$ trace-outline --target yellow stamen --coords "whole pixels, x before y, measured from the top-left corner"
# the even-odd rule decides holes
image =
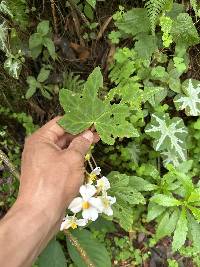
[[[76,229],[77,228],[77,224],[75,222],[71,222],[71,227],[72,229]]]
[[[96,174],[92,173],[94,174],[90,174],[89,177],[90,182],[91,181],[95,181],[97,177]]]
[[[82,208],[84,209],[88,209],[90,206],[90,204],[86,201],[82,203]]]

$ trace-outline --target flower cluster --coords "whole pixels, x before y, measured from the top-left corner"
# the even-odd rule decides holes
[[[86,184],[82,185],[79,190],[80,196],[73,199],[68,208],[68,209],[75,214],[72,216],[66,216],[62,222],[60,230],[62,230],[70,228],[74,229],[80,226],[84,226],[90,221],[94,221],[98,219],[99,214],[103,213],[109,216],[113,216],[113,211],[111,205],[116,202],[116,198],[112,197],[107,194],[107,190],[110,189],[110,183],[108,179],[104,176],[100,178],[96,178],[101,174],[101,169],[97,166],[88,176],[88,180]],[[82,213],[82,219],[77,219],[76,214],[80,212]]]

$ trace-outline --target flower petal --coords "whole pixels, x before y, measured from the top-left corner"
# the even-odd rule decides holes
[[[87,185],[83,185],[81,186],[79,191],[84,200],[86,201],[96,193],[96,190],[95,186],[94,186],[90,184],[85,184]]]
[[[70,228],[71,224],[71,222],[68,218],[67,220],[63,221],[60,227],[60,231],[64,231],[62,230],[66,229]]]
[[[88,221],[84,219],[77,219],[76,222],[78,226],[85,226],[86,225]]]
[[[102,191],[106,191],[106,190],[110,189],[110,183],[108,179],[104,176],[103,177],[97,180],[97,187],[99,187]]]
[[[81,211],[82,209],[82,205],[83,199],[80,197],[76,197],[78,198],[73,199],[69,206],[68,205],[68,209],[72,211],[73,213],[77,213]]]
[[[101,168],[100,167],[96,167],[91,173],[91,174],[100,175],[101,171]]]
[[[111,207],[106,207],[108,208],[104,208],[103,213],[104,213],[109,216],[112,216],[113,215],[113,211]]]
[[[107,198],[109,201],[110,205],[114,204],[115,202],[116,204],[116,197],[107,196]]]
[[[93,208],[95,207],[91,207],[88,209],[83,210],[82,215],[85,220],[90,220],[95,221],[98,217],[98,213],[97,209]]]
[[[104,207],[102,201],[100,197],[91,197],[88,202],[89,202],[90,205],[96,209],[97,209],[98,212],[101,213]]]

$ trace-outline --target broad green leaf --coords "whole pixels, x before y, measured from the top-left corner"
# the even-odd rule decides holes
[[[187,128],[185,127],[182,119],[177,117],[170,119],[169,114],[152,114],[151,121],[147,126],[145,130],[145,132],[155,139],[153,144],[156,151],[169,150],[174,150],[177,154],[183,161],[186,160],[185,151],[186,144],[185,139],[187,135]]]
[[[135,38],[139,40],[135,43],[135,50],[140,58],[144,59],[148,59],[150,60],[152,55],[155,51],[157,48],[156,40],[155,36],[149,35],[141,34],[139,35]]]
[[[43,44],[47,49],[49,53],[53,60],[55,60],[56,57],[55,46],[52,40],[48,37],[44,37],[43,40]]]
[[[121,174],[117,172],[111,172],[108,176],[111,185],[111,189],[109,190],[109,194],[116,197],[116,203],[113,205],[114,217],[118,220],[121,227],[128,231],[132,229],[133,217],[133,205],[140,204],[144,204],[145,200],[142,194],[139,192],[132,186],[130,184],[131,177],[126,175],[127,174]]]
[[[167,12],[166,11],[166,15],[172,18],[173,20],[176,19],[179,14],[184,12],[184,5],[176,3],[173,3],[172,10],[171,10]]]
[[[43,41],[42,37],[40,33],[35,33],[31,35],[29,39],[29,46],[30,50],[31,50],[39,46],[41,46],[41,45]]]
[[[176,172],[176,176],[183,186],[183,187],[185,190],[185,197],[188,198],[193,190],[194,190],[194,186],[192,180],[192,178],[187,175],[184,175],[186,174],[180,172]]]
[[[46,88],[45,87],[41,87],[40,90],[43,96],[48,99],[50,100],[52,98],[50,94]]]
[[[90,4],[94,9],[96,5],[96,0],[86,0],[88,4]]]
[[[139,33],[149,33],[150,31],[150,24],[146,9],[142,8],[134,8],[128,11],[129,12],[124,13],[122,18],[120,21],[116,21],[115,24],[118,28],[120,30],[128,34],[130,34],[134,36]]]
[[[178,210],[176,210],[170,215],[169,212],[164,213],[157,227],[156,234],[156,239],[158,240],[166,236],[170,236],[171,234],[175,229],[179,216],[180,215]]]
[[[129,137],[138,136],[136,129],[126,119],[129,115],[129,109],[127,105],[123,104],[115,104],[111,105],[110,102],[100,100],[97,96],[97,92],[100,87],[102,87],[102,75],[99,67],[97,67],[91,74],[85,84],[82,97],[80,95],[73,93],[69,90],[63,89],[60,92],[60,102],[64,109],[66,114],[64,116],[58,123],[67,131],[72,134],[77,134],[87,129],[93,125],[99,134],[103,142],[109,144],[113,144],[116,137]]]
[[[175,198],[173,197],[161,194],[157,194],[155,195],[152,197],[151,197],[150,201],[151,201],[165,207],[167,207],[180,206],[181,204],[181,202]]]
[[[46,81],[49,76],[50,72],[51,71],[44,68],[41,68],[40,72],[37,78],[38,82],[44,83],[42,82]]]
[[[94,18],[94,12],[92,8],[89,4],[85,4],[84,9],[84,13],[88,19],[89,18],[91,20],[95,19]]]
[[[31,49],[31,55],[33,59],[35,59],[41,54],[42,50],[42,45],[38,45],[40,46],[37,46]]]
[[[163,213],[166,209],[166,208],[155,203],[151,202],[149,202],[148,209],[147,218],[147,222],[149,222],[153,220]]]
[[[163,163],[165,167],[169,164],[173,164],[176,168],[177,167],[180,165],[180,159],[174,150],[166,150],[168,151],[164,151],[160,153],[163,159]]]
[[[116,232],[117,230],[115,225],[114,222],[113,222],[102,217],[97,217],[99,218],[95,221],[91,223],[93,224],[88,225],[89,228],[96,231],[104,232],[109,233]]]
[[[194,160],[188,160],[186,161],[185,161],[179,164],[179,165],[176,169],[176,170],[185,174],[186,174],[192,169],[193,161]]]
[[[44,20],[38,24],[37,28],[37,32],[42,36],[46,36],[48,34],[49,30],[49,21],[48,20]]]
[[[158,185],[152,184],[146,180],[140,177],[134,176],[130,176],[129,180],[130,182],[129,181],[130,186],[132,186],[135,190],[140,191],[151,191],[156,189]]]
[[[200,188],[196,188],[192,193],[191,191],[191,194],[188,199],[188,202],[199,202],[200,204]]]
[[[163,77],[168,76],[168,74],[165,70],[165,68],[161,66],[156,66],[158,67],[153,67],[151,71],[151,75],[154,80],[161,80],[162,82],[162,78],[165,78]]]
[[[29,85],[29,87],[26,93],[26,99],[28,99],[33,96],[36,91],[37,87],[37,82],[35,78],[31,76],[28,76],[27,78],[27,82]]]
[[[144,204],[145,202],[145,200],[142,194],[135,189],[130,183],[132,177],[128,176],[125,174],[116,173],[113,175],[108,176],[110,181],[111,186],[110,193],[116,196],[117,201],[115,202],[122,201],[120,200],[127,202],[127,204],[133,205],[141,203]]]
[[[200,222],[200,208],[192,207],[193,206],[188,206],[188,207],[191,211],[193,215],[198,222]]]
[[[183,44],[187,47],[191,46],[192,45],[198,44],[200,40],[197,30],[192,20],[192,17],[187,13],[183,13],[179,14],[176,20],[174,20],[172,27],[171,33],[175,42],[179,44]]]
[[[173,238],[172,247],[173,251],[176,251],[180,249],[184,244],[186,240],[188,229],[188,224],[186,214],[186,212],[184,208],[182,210],[175,229]]]
[[[52,239],[39,257],[37,264],[38,264],[38,267],[66,267],[67,265],[66,259],[63,251],[61,246],[59,242],[54,239],[53,240]]]
[[[68,251],[70,255],[71,258],[77,267],[87,267],[89,266],[89,262],[93,264],[93,266],[98,267],[106,266],[107,267],[111,267],[111,261],[108,253],[104,245],[97,241],[89,231],[85,230],[75,230],[71,232],[71,233],[73,240],[70,241],[68,237],[67,239],[67,243]],[[83,260],[83,259],[80,255],[80,254],[74,245],[75,241],[77,245],[85,251],[83,252],[88,260],[87,262]]]
[[[183,90],[185,93],[185,95],[181,94],[179,94],[174,98],[174,102],[177,109],[178,110],[185,110],[186,115],[191,116],[199,116],[200,114],[200,81],[190,79],[185,81],[184,82],[182,85]]]
[[[188,227],[192,237],[194,247],[196,247],[200,252],[200,225],[190,214],[186,214],[188,215]]]
[[[169,85],[169,88],[173,91],[177,93],[180,93],[181,91],[180,73],[178,72],[176,68],[171,69],[168,73],[169,75],[168,83]]]
[[[31,98],[35,93],[37,88],[32,86],[30,86],[27,91],[25,96],[27,100],[28,99]]]

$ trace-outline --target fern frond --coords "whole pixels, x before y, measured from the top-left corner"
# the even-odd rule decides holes
[[[66,88],[71,91],[79,93],[83,90],[84,81],[80,79],[80,76],[78,75],[76,75],[72,72],[67,72],[67,71],[63,73],[63,88]]]
[[[196,16],[198,16],[198,7],[197,0],[190,0],[190,4],[192,7],[194,11]]]
[[[145,0],[147,1],[145,6],[147,10],[151,25],[151,28],[152,34],[155,34],[155,30],[156,24],[158,20],[159,16],[162,11],[164,11],[166,4],[170,1],[168,0]]]

